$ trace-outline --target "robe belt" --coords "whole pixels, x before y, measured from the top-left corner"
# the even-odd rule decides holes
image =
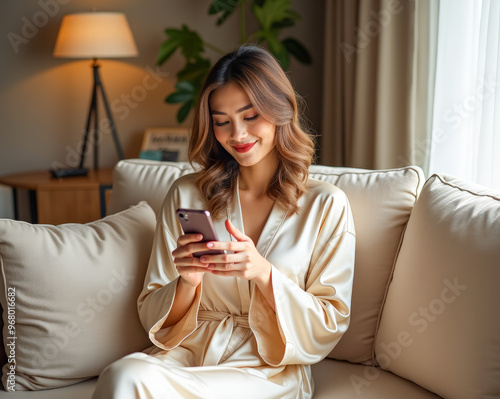
[[[199,310],[198,315],[198,321],[217,321],[221,322],[227,319],[232,319],[233,326],[238,326],[246,328],[250,328],[248,318],[248,314],[244,315],[233,315],[229,313],[217,311],[209,311]]]
[[[227,351],[232,349],[228,348],[234,331],[234,327],[238,326],[246,328],[249,328],[248,315],[243,315],[239,316],[224,312],[216,311],[210,311],[198,310],[198,321],[202,321],[219,322],[213,334],[209,344],[205,352],[205,355],[202,364],[204,366],[211,366],[220,364],[221,360],[227,356]]]

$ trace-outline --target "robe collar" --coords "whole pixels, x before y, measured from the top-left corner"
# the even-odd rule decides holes
[[[256,248],[263,257],[266,257],[270,247],[274,239],[284,222],[288,213],[285,209],[275,202],[267,221],[256,244]],[[227,210],[227,217],[233,224],[236,227],[244,234],[246,234],[244,228],[239,191],[239,175],[236,180],[236,183],[230,205]],[[236,240],[232,237],[231,235],[231,240]]]

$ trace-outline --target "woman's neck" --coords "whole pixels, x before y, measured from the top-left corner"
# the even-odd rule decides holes
[[[279,161],[276,152],[272,150],[262,161],[255,165],[249,167],[239,166],[239,190],[248,191],[253,198],[260,198],[266,195],[269,186],[277,170]]]

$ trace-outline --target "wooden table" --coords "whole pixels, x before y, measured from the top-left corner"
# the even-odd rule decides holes
[[[19,198],[20,190],[28,190],[31,223],[53,224],[72,223],[85,223],[94,221],[106,215],[106,195],[112,187],[112,169],[100,169],[96,171],[90,169],[87,176],[59,178],[53,178],[48,171],[24,173],[0,177],[0,184],[8,185],[13,188],[14,206],[15,219],[19,219]]]

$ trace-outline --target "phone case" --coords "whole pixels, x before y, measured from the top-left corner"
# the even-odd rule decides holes
[[[189,209],[179,208],[176,212],[179,221],[183,230],[184,234],[202,234],[203,238],[202,242],[213,241],[219,241],[211,219],[209,211],[203,210]],[[199,257],[203,255],[222,254],[225,252],[221,250],[208,250],[194,253],[193,256]]]

